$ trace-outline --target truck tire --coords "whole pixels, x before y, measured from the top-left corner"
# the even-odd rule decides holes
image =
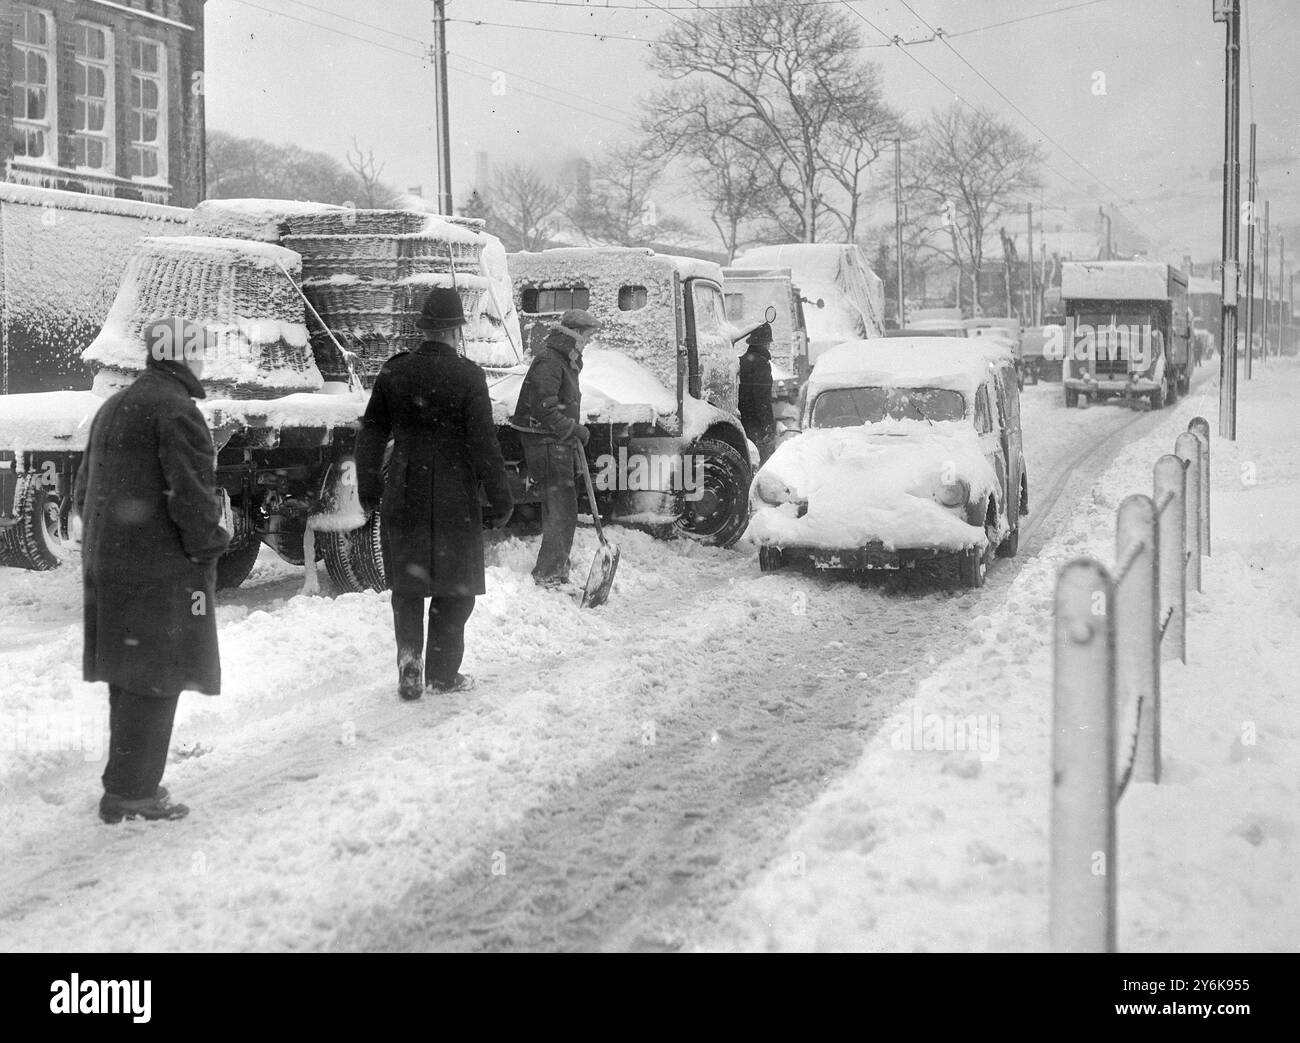
[[[260,541],[254,538],[234,549],[229,550],[218,559],[216,569],[216,589],[221,590],[238,588],[248,577],[256,563],[261,546]]]
[[[375,510],[363,526],[350,532],[321,533],[317,537],[323,546],[323,555],[328,575],[341,592],[385,591],[389,587],[382,556],[380,514]]]
[[[40,474],[29,472],[19,476],[15,491],[14,508],[17,523],[0,530],[0,565],[39,571],[53,570],[65,561],[66,551],[63,545],[63,508],[56,491],[43,483]]]
[[[1156,390],[1150,393],[1151,410],[1160,410],[1166,405],[1167,399],[1166,391],[1167,383],[1162,382]]]
[[[1078,406],[1079,391],[1067,387],[1065,390],[1065,404],[1066,408],[1072,408]]]
[[[700,438],[682,454],[703,457],[703,495],[696,500],[683,499],[683,513],[676,519],[675,530],[681,535],[709,545],[730,547],[739,539],[748,523],[748,492],[751,476],[749,463],[729,444],[715,439]]]

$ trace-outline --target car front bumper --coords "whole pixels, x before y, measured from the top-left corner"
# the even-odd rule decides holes
[[[1066,388],[1086,393],[1116,395],[1123,394],[1142,395],[1149,394],[1159,389],[1160,385],[1149,378],[1141,377],[1134,379],[1126,377],[1120,378],[1097,378],[1088,375],[1067,377],[1063,382]]]
[[[914,567],[921,562],[942,560],[958,556],[962,551],[927,548],[909,548],[887,549],[881,542],[872,542],[859,547],[831,549],[818,547],[788,546],[777,548],[773,545],[769,550],[778,551],[781,565],[800,565],[822,570],[866,571],[871,570],[897,570]]]

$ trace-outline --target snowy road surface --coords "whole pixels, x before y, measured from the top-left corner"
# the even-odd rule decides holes
[[[219,608],[225,695],[182,697],[166,784],[193,811],[184,823],[101,825],[94,814],[106,731],[105,691],[80,681],[80,589],[75,567],[44,575],[0,570],[0,736],[0,873],[0,946],[7,950],[520,949],[679,949],[710,935],[731,898],[763,869],[797,856],[781,847],[800,813],[857,759],[897,705],[976,638],[973,622],[998,609],[1023,563],[1039,552],[1118,450],[1163,418],[1113,405],[1066,411],[1058,384],[1025,390],[1024,423],[1032,511],[1017,560],[997,562],[983,591],[959,592],[925,575],[870,586],[789,574],[760,575],[751,552],[713,550],[615,529],[624,554],[611,604],[592,612],[534,588],[528,576],[537,540],[503,539],[489,549],[488,589],[469,624],[467,669],[480,678],[477,690],[407,705],[396,700],[390,616],[385,596],[297,597],[299,572],[264,555],[252,579]],[[595,537],[583,529],[573,557],[588,561]]]

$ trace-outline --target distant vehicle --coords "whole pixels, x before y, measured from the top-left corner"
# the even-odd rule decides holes
[[[809,362],[814,365],[822,353],[839,343],[884,335],[884,301],[883,282],[870,266],[857,244],[833,243],[805,244],[801,243],[752,248],[732,260],[735,268],[785,268],[790,270],[793,282],[800,289],[809,341]]]
[[[929,328],[918,326],[910,326],[900,329],[887,330],[885,334],[886,338],[910,338],[925,337],[932,338],[936,337],[962,339],[967,339],[966,330],[960,326],[946,326],[938,325],[933,328]]]
[[[738,327],[751,328],[765,321],[768,307],[776,308],[776,317],[772,322],[773,339],[771,350],[775,397],[779,398],[796,392],[810,372],[809,341],[800,289],[793,281],[789,268],[750,268],[728,267],[723,269],[723,286],[727,318]]]
[[[967,346],[945,338],[877,339],[847,343],[829,351],[816,365],[805,388],[802,433],[781,445],[756,475],[750,493],[751,516],[745,539],[758,546],[760,569],[769,572],[791,564],[850,571],[906,568],[928,559],[955,559],[963,586],[982,586],[992,553],[1011,557],[1017,554],[1021,517],[1028,512],[1028,488],[1020,426],[1019,397],[1012,356],[994,344]]]
[[[1076,405],[1081,395],[1088,400],[1120,395],[1128,400],[1147,399],[1153,409],[1161,408],[1189,389],[1192,364],[1188,322],[1187,275],[1164,263],[1133,261],[1101,261],[1097,262],[1067,262],[1062,265],[1062,291],[1066,317],[1061,346],[1066,407]]]
[[[1005,346],[1011,353],[1015,361],[1018,382],[1018,386],[1024,388],[1025,374],[1021,352],[1023,332],[1019,319],[1014,317],[981,316],[963,321],[968,337],[992,339]]]
[[[1050,336],[1060,336],[1060,327],[1055,328],[1055,335],[1052,326],[1031,326],[1024,329],[1021,341],[1021,356],[1022,370],[1027,383],[1036,384],[1041,380],[1061,380],[1061,362],[1059,358],[1047,358],[1045,352]]]

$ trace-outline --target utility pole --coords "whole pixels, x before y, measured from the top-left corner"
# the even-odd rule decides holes
[[[1106,213],[1104,207],[1099,206],[1098,211],[1100,216],[1106,223],[1106,233],[1103,260],[1109,260],[1113,259],[1112,243],[1112,224],[1110,216]]]
[[[1245,215],[1248,227],[1247,238],[1245,324],[1246,353],[1245,376],[1247,380],[1252,380],[1254,310],[1253,305],[1254,279],[1254,250],[1256,217],[1255,212],[1256,178],[1256,125],[1253,121],[1250,125],[1249,147],[1248,203]]]
[[[438,207],[441,214],[450,215],[454,213],[452,198],[447,65],[445,0],[434,0],[434,43],[432,55],[437,83],[436,111]]]
[[[896,211],[897,299],[897,320],[900,330],[906,326],[905,307],[903,245],[903,214],[901,190],[901,138],[895,138],[895,181]]]
[[[1262,283],[1261,346],[1261,359],[1266,361],[1268,356],[1269,330],[1269,256],[1271,251],[1269,213],[1269,200],[1264,201],[1264,222],[1262,232],[1262,247],[1264,256],[1262,270]]]
[[[1213,21],[1226,23],[1225,56],[1225,117],[1222,234],[1223,241],[1222,307],[1223,352],[1221,362],[1219,434],[1235,442],[1236,433],[1237,375],[1236,371],[1239,240],[1240,207],[1239,110],[1240,12],[1242,0],[1214,0]]]
[[[1027,207],[1028,227],[1028,244],[1027,263],[1029,287],[1028,309],[1031,326],[1039,326],[1038,313],[1038,298],[1035,292],[1035,258],[1033,242],[1033,218],[1032,203],[1028,203]]]
[[[1276,353],[1281,356],[1283,348],[1283,335],[1282,331],[1283,307],[1286,302],[1284,291],[1285,267],[1285,235],[1279,232],[1278,288],[1278,305],[1277,309],[1278,315],[1276,345]]]

